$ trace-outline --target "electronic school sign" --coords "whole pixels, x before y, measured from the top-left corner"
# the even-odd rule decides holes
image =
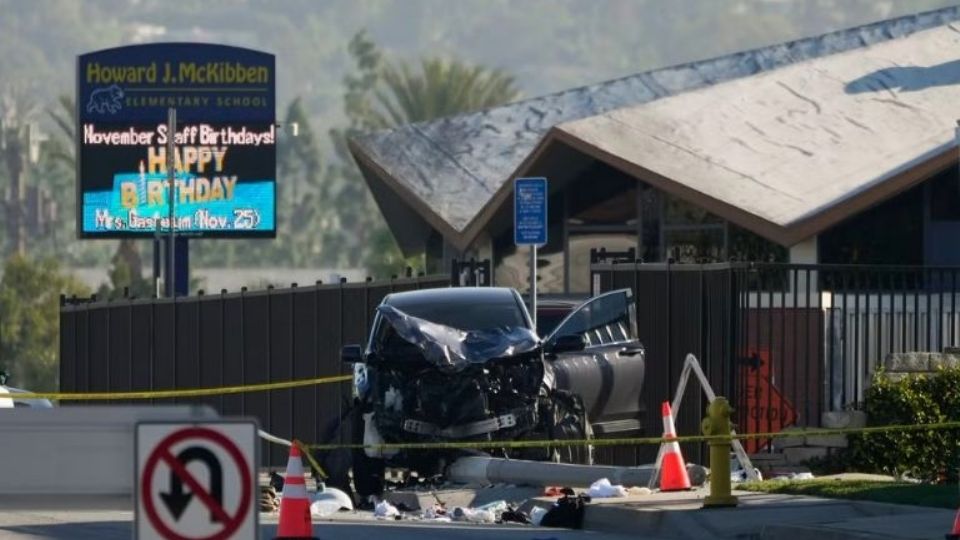
[[[175,144],[174,226],[180,235],[219,237],[275,237],[276,188],[275,58],[272,54],[241,48],[208,44],[172,43],[128,46],[89,53],[78,57],[77,87],[78,233],[81,238],[116,238],[169,232],[169,183],[167,171],[167,143],[172,136]],[[169,108],[177,109],[176,133],[168,133],[167,118]]]

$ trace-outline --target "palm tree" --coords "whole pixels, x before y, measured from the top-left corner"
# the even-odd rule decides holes
[[[405,260],[375,208],[355,167],[344,142],[348,137],[367,131],[395,127],[409,123],[427,121],[446,116],[471,112],[504,104],[515,100],[521,95],[514,77],[499,69],[470,64],[456,59],[424,58],[415,65],[401,60],[389,61],[365,31],[361,31],[352,38],[348,48],[357,69],[345,78],[344,109],[351,123],[346,130],[332,130],[335,150],[341,161],[334,165],[334,175],[344,180],[336,196],[336,203],[344,229],[357,232],[353,243],[344,238],[340,245],[353,244],[363,248],[362,258],[368,269],[382,275],[401,271],[404,266],[422,266],[422,255]]]
[[[513,77],[498,69],[492,69],[476,65],[469,65],[457,60],[448,60],[437,58],[426,58],[420,61],[419,72],[406,62],[399,62],[395,65],[387,64],[383,66],[381,76],[382,86],[374,91],[379,108],[373,112],[378,122],[385,127],[430,120],[442,117],[479,110],[503,104],[517,99],[520,94]]]

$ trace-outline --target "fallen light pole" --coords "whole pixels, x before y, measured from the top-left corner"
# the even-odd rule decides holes
[[[477,456],[459,458],[447,468],[446,479],[456,483],[489,485],[501,483],[530,486],[559,486],[580,487],[589,486],[598,479],[606,478],[613,484],[628,486],[646,486],[654,470],[653,464],[636,467],[568,464]],[[700,465],[688,465],[687,468],[693,484],[703,484],[706,477],[706,470]]]

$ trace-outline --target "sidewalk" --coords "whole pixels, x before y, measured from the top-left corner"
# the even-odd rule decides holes
[[[621,499],[595,499],[587,508],[583,529],[600,532],[654,536],[678,540],[729,539],[747,537],[763,540],[798,540],[812,538],[819,540],[860,540],[873,539],[896,540],[942,539],[952,526],[954,511],[933,508],[799,496],[736,492],[741,504],[735,509],[701,509],[707,491],[694,492],[664,493]],[[553,503],[551,499],[539,498],[529,504],[547,507]]]

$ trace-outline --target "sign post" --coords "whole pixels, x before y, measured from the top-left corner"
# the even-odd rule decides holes
[[[529,286],[530,304],[530,312],[535,327],[537,318],[537,247],[547,244],[547,179],[542,177],[534,178],[517,178],[514,182],[514,241],[517,246],[526,245],[530,247],[530,282]]]
[[[256,422],[240,420],[197,423],[139,423],[136,430],[136,515],[135,534],[137,539],[192,540],[206,538],[228,539],[255,538],[258,534],[257,488],[256,475],[258,441]]]
[[[176,192],[175,187],[176,183],[175,142],[175,137],[169,137],[167,143],[167,157],[166,161],[168,189],[169,227],[169,235],[167,247],[167,269],[165,281],[167,297],[174,297],[176,293],[175,243],[176,225],[175,198]],[[176,133],[176,108],[168,108],[168,133]]]

